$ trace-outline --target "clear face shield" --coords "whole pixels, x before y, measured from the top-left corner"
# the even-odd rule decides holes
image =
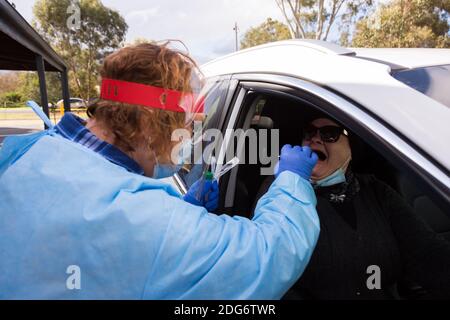
[[[102,79],[100,99],[137,105],[152,109],[159,109],[179,113],[184,115],[184,127],[174,129],[171,133],[171,139],[173,143],[178,142],[172,149],[170,156],[171,164],[163,164],[159,163],[157,154],[155,156],[156,164],[160,166],[171,166],[172,170],[164,170],[166,175],[171,171],[176,171],[186,163],[190,163],[193,146],[192,139],[194,123],[204,119],[204,97],[202,96],[203,82],[203,77],[197,66],[184,54],[180,54],[182,58],[192,65],[191,76],[189,83],[190,88],[184,92],[138,83],[106,78]]]

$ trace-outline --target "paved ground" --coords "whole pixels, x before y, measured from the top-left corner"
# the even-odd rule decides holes
[[[0,146],[2,143],[6,135],[25,134],[34,132],[45,129],[42,121],[38,119],[34,120],[0,120]]]
[[[5,137],[9,135],[24,134],[35,132],[38,131],[34,129],[18,128],[8,128],[0,127],[0,145],[2,144]]]
[[[5,137],[9,135],[24,134],[35,132],[41,130],[43,129],[41,127],[39,130],[35,128],[26,128],[8,127],[4,127],[4,126],[0,124],[0,146],[1,146]]]
[[[35,132],[44,129],[44,125],[42,120],[29,108],[25,108],[5,109],[0,108],[0,146],[7,135],[21,134],[25,134]],[[59,113],[55,114],[51,113],[50,118],[53,123],[57,123],[59,121],[60,117]],[[77,115],[83,118],[86,118],[86,114],[78,111]]]

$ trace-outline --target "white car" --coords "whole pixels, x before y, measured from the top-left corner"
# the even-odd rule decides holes
[[[69,103],[70,101],[70,108],[72,109],[81,108],[85,108],[87,102],[80,98],[70,98]],[[63,100],[59,100],[56,104],[56,107],[60,108],[63,106],[64,102]]]
[[[354,171],[373,174],[393,187],[402,194],[415,211],[437,232],[450,240],[450,49],[360,49],[344,48],[326,42],[311,40],[289,40],[264,45],[237,52],[215,60],[202,66],[202,70],[207,79],[205,90],[206,100],[204,129],[214,128],[223,131],[225,139],[219,142],[215,156],[218,162],[216,172],[221,170],[221,163],[225,163],[225,151],[232,149],[236,153],[242,152],[225,133],[227,129],[279,129],[279,147],[287,143],[299,145],[302,119],[310,112],[317,110],[324,112],[350,130],[359,143],[352,147]],[[265,177],[261,173],[261,168],[267,166],[260,161],[248,164],[248,159],[242,159],[241,164],[231,170],[220,179],[221,200],[217,213],[236,214],[251,217],[260,186]],[[191,166],[169,179],[182,193],[209,167],[206,163]],[[243,145],[241,149],[248,149],[250,144],[258,144],[254,141]]]

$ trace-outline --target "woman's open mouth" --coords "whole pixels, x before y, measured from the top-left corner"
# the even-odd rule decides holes
[[[325,153],[319,150],[312,150],[318,155],[319,161],[323,161],[327,159],[327,157]]]

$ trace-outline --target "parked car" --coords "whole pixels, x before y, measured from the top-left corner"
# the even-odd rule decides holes
[[[70,107],[71,109],[78,108],[86,108],[87,103],[80,98],[70,98]],[[63,100],[59,100],[56,104],[57,108],[62,108],[63,106],[64,101]]]
[[[352,150],[354,171],[373,174],[396,189],[422,218],[437,232],[450,240],[450,49],[359,49],[345,48],[326,42],[310,40],[290,40],[277,42],[240,51],[215,60],[202,66],[202,71],[206,77],[204,129],[214,128],[223,132],[225,138],[216,145],[217,173],[224,162],[226,151],[232,148],[235,154],[241,151],[226,133],[227,129],[271,128],[279,130],[279,147],[287,143],[300,144],[300,124],[305,114],[314,110],[324,112],[358,136],[361,142],[360,147]],[[265,177],[260,173],[265,164],[258,162],[254,164],[242,163],[220,178],[220,206],[216,213],[236,214],[251,217],[258,190]],[[207,162],[186,167],[176,175],[166,180],[172,184],[182,193],[208,168]],[[250,147],[248,143],[241,146],[244,150]]]

